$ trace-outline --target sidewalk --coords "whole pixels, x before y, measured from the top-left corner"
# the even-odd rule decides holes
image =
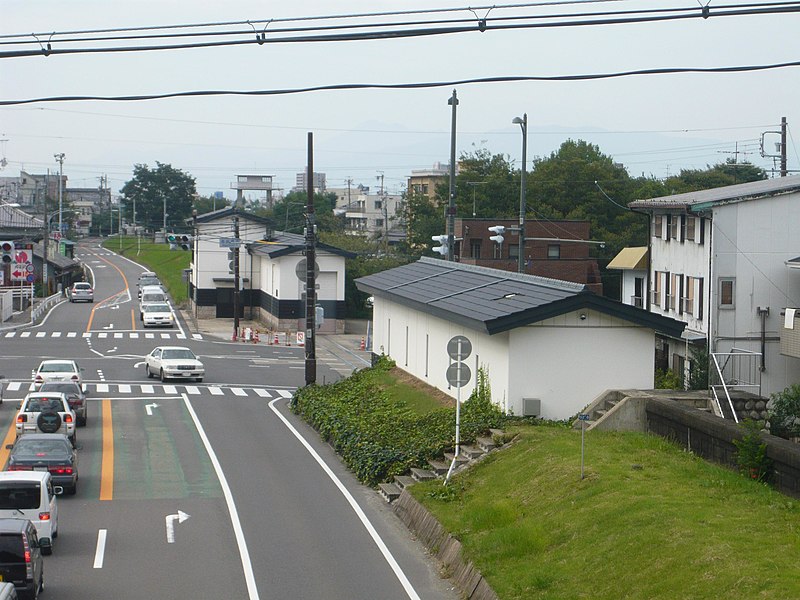
[[[47,298],[34,297],[29,307],[21,311],[14,311],[11,318],[1,323],[0,324],[0,331],[9,331],[31,326],[40,322],[48,310],[60,302],[67,300],[60,294],[56,294]]]

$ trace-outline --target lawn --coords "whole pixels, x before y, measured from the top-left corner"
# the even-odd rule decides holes
[[[124,236],[120,238],[111,238],[103,241],[103,247],[107,248],[123,255],[155,272],[164,286],[165,286],[176,305],[180,305],[188,299],[187,290],[187,284],[182,278],[183,269],[188,268],[191,258],[191,252],[182,250],[170,250],[170,245],[165,243],[157,244],[144,238],[138,239],[132,236]],[[135,285],[135,281],[128,284]]]
[[[800,560],[800,503],[723,468],[708,463],[658,437],[635,433],[587,432],[585,479],[580,479],[580,433],[569,429],[545,426],[523,426],[517,441],[452,480],[450,489],[444,491],[441,480],[412,486],[410,492],[430,509],[447,529],[462,542],[466,555],[476,564],[501,599],[633,599],[800,598],[800,580],[795,573]]]

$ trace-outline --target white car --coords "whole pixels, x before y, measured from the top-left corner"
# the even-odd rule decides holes
[[[171,309],[169,305],[165,303],[151,303],[142,305],[142,319],[144,327],[155,326],[160,326],[173,327],[174,323],[174,317]]]
[[[93,304],[93,289],[90,283],[84,282],[76,282],[68,290],[68,296],[71,303],[74,303],[80,301],[86,301]]]
[[[82,370],[78,365],[76,361],[68,359],[48,359],[41,362],[34,375],[34,388],[38,390],[43,383],[53,381],[59,382],[64,381],[73,381],[82,387]]]
[[[205,372],[204,365],[189,348],[174,346],[161,346],[156,348],[145,358],[145,372],[149,378],[158,376],[163,382],[170,378],[177,379],[194,379],[199,382],[203,379]]]
[[[15,423],[17,438],[27,433],[60,433],[68,436],[74,446],[76,442],[76,426],[77,420],[74,412],[70,407],[65,394],[58,392],[33,392],[28,394],[22,402]]]

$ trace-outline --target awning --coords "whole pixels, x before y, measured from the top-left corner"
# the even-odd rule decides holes
[[[647,270],[647,265],[648,247],[628,247],[622,249],[607,266],[608,269],[631,270]]]
[[[800,269],[800,257],[795,257],[795,258],[785,261],[786,266],[792,269]]]

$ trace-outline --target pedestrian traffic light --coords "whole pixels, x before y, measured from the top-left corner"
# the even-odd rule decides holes
[[[505,226],[494,226],[488,228],[489,231],[497,234],[489,237],[490,240],[498,244],[502,245],[504,241]]]
[[[438,235],[436,236],[432,236],[432,240],[441,244],[432,248],[433,252],[438,253],[443,256],[448,256],[449,243],[448,245],[449,235]]]
[[[13,262],[14,248],[14,241],[0,241],[0,260],[4,263],[9,263]]]

